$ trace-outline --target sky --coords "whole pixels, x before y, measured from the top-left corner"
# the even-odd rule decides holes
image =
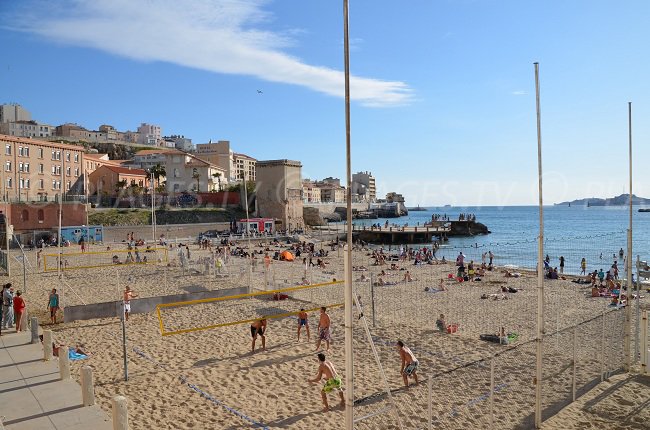
[[[650,109],[649,2],[642,0],[619,2],[595,0],[547,1],[493,0],[350,0],[351,142],[353,171],[370,171],[376,177],[379,195],[395,190],[405,195],[408,205],[537,205],[537,145],[534,62],[540,63],[544,198],[546,204],[586,197],[610,197],[628,191],[628,102],[633,102],[633,192],[650,198],[650,170],[642,168],[650,157]],[[302,161],[304,178],[346,177],[343,30],[343,0],[0,0],[0,41],[4,49],[0,66],[0,103],[19,103],[29,110],[36,121],[56,125],[71,121],[92,130],[109,123],[119,130],[135,130],[142,121],[160,125],[165,135],[180,134],[198,143],[228,139],[235,150],[262,160],[287,158]]]

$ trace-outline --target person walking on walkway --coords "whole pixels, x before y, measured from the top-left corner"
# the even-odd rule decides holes
[[[16,325],[16,332],[20,332],[22,328],[22,319],[24,314],[25,306],[26,308],[25,302],[20,291],[17,291],[15,296],[13,300],[13,306]]]
[[[3,287],[2,298],[2,303],[3,307],[2,312],[2,328],[5,329],[12,328],[14,316],[13,311],[13,295],[10,289],[12,284],[7,282]]]

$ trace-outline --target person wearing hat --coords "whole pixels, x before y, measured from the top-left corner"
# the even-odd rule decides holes
[[[2,319],[2,328],[4,329],[13,327],[13,317],[14,319],[13,310],[13,294],[10,289],[12,284],[8,283],[3,285],[2,302],[3,306]]]

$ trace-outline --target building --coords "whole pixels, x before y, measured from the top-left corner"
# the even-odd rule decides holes
[[[199,144],[196,145],[196,154],[203,159],[222,168],[226,173],[226,178],[232,183],[241,181],[243,174],[247,182],[248,181],[252,182],[256,181],[256,166],[257,160],[247,155],[232,151],[229,141],[219,141],[215,143]]]
[[[176,150],[164,151],[165,161],[166,180],[165,184],[167,192],[173,194],[192,191],[199,192],[203,192],[220,191],[222,187],[228,183],[225,170],[218,166],[191,154]]]
[[[157,146],[162,139],[161,134],[161,126],[146,123],[142,123],[138,128],[139,138],[137,143],[144,145]]]
[[[405,202],[403,195],[395,192],[390,192],[386,194],[386,202],[391,203],[399,203],[404,204]]]
[[[173,135],[171,136],[167,136],[163,137],[164,145],[165,147],[178,149],[185,152],[194,152],[194,146],[190,138],[186,138],[183,136]]]
[[[302,165],[300,161],[286,160],[279,160],[257,161],[256,166],[257,179],[256,186],[256,199],[258,212],[260,217],[274,218],[285,230],[304,229],[301,170]]]
[[[151,150],[142,150],[135,153],[133,159],[128,161],[128,165],[148,170],[157,165],[165,166],[167,156],[165,154],[179,153],[170,149],[153,149]]]
[[[30,121],[20,120],[20,121],[0,123],[0,134],[21,137],[39,137],[43,138],[51,136],[55,129],[53,126],[46,124],[41,124],[31,120]]]
[[[2,196],[9,201],[51,201],[61,194],[83,194],[84,147],[50,142],[37,139],[0,135],[0,150],[2,169]]]
[[[342,203],[346,202],[346,188],[330,183],[321,182],[317,184],[320,189],[320,194],[321,202],[328,203]]]
[[[141,169],[108,165],[102,165],[93,172],[88,175],[89,181],[88,195],[93,195],[117,196],[122,189],[136,186],[145,189],[149,187],[148,173]],[[126,185],[120,186],[121,183]]]
[[[0,106],[0,123],[16,122],[23,121],[31,121],[31,113],[18,104],[4,104]]]
[[[92,173],[100,167],[104,165],[114,166],[118,167],[122,167],[123,160],[110,160],[108,154],[92,153],[86,153],[84,156],[84,171],[86,175],[90,175]]]
[[[351,188],[353,201],[375,202],[377,200],[376,193],[376,184],[375,179],[370,172],[366,171],[367,172],[359,172],[352,175],[352,181]]]
[[[321,190],[317,184],[308,179],[304,179],[302,183],[303,201],[305,203],[321,203]]]

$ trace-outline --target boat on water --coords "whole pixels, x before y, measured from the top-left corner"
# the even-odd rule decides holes
[[[420,207],[419,205],[416,207],[408,208],[409,211],[425,211],[428,209],[426,208]]]
[[[650,208],[641,208],[637,210],[639,211],[637,212],[650,212]]]

